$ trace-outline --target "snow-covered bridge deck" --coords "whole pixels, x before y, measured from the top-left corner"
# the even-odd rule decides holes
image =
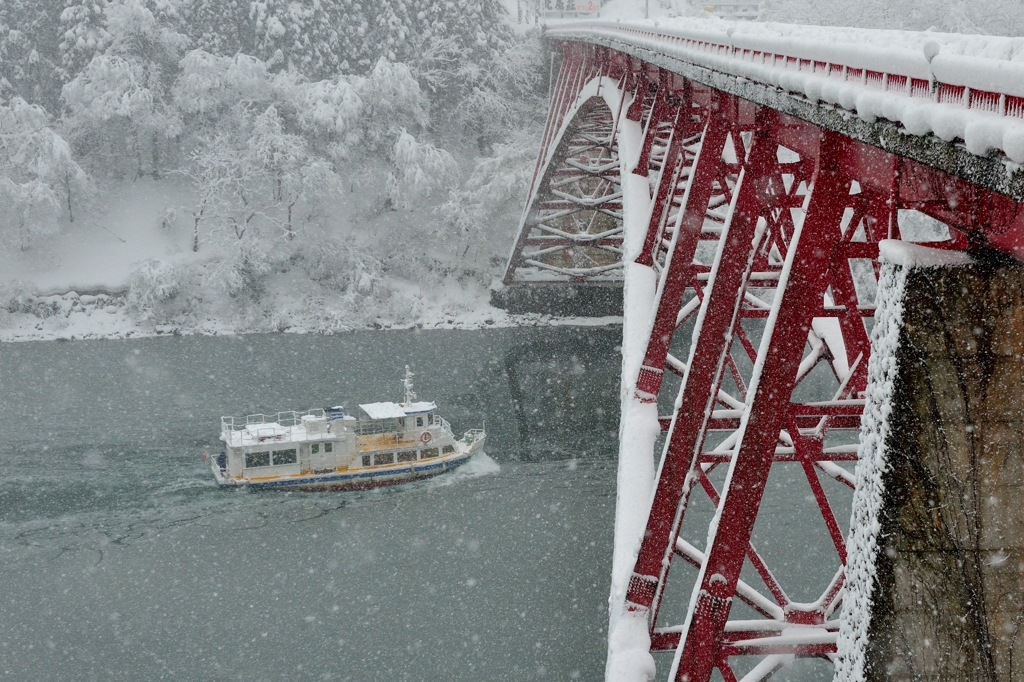
[[[706,682],[717,668],[726,680],[762,681],[796,657],[835,662],[843,640],[837,633],[846,577],[845,511],[832,508],[854,485],[857,433],[865,407],[881,253],[900,253],[900,242],[921,242],[946,252],[1024,255],[1024,40],[683,20],[645,23],[579,21],[550,26],[547,35],[563,56],[529,198],[506,270],[506,288],[624,285],[623,367],[618,494],[612,576],[608,680],[645,681],[654,670],[653,652],[675,652],[670,679]],[[828,551],[812,559],[816,569],[789,583],[752,542],[770,472],[783,470],[789,504],[808,503],[821,528],[796,523],[798,545],[818,533]],[[715,511],[709,522],[688,509],[698,496]],[[667,581],[674,557],[698,569],[695,580],[680,567]]]
[[[1024,200],[1024,98],[1024,39],[918,32],[782,25],[680,18],[655,22],[581,21],[550,27],[546,35],[553,40],[569,40],[607,46],[699,82],[938,168],[998,192]]]

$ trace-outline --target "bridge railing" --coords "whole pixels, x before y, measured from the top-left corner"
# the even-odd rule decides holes
[[[669,56],[693,65],[787,91],[815,102],[837,105],[869,121],[882,118],[903,124],[911,134],[934,134],[946,141],[962,138],[970,152],[983,155],[994,149],[1004,152],[1013,162],[1024,163],[1024,38],[964,36],[926,32],[882,31],[707,21],[691,18],[656,22],[577,21],[549,28],[546,35],[555,39],[583,40],[596,38]]]

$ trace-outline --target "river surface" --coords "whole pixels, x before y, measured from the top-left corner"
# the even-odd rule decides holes
[[[0,344],[0,559],[0,676],[15,680],[600,680],[603,676],[616,471],[620,329],[525,328],[470,331],[365,331],[331,336],[282,334]],[[487,423],[487,453],[451,475],[381,491],[345,493],[258,493],[217,491],[202,455],[216,450],[220,416],[263,412],[399,399],[404,365],[412,367],[420,399],[435,400],[457,433]],[[768,485],[766,521],[755,528],[755,538],[796,537],[760,548],[783,575],[825,582],[834,568],[814,560],[824,532],[809,535],[800,496],[781,494],[794,484],[784,476]],[[820,662],[799,662],[775,679],[829,680],[831,671]],[[840,524],[847,527],[848,500],[839,499]],[[711,512],[694,508],[697,525]],[[659,656],[662,677],[669,661]]]

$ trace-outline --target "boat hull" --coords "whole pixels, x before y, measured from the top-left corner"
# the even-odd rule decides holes
[[[253,480],[226,478],[215,462],[211,468],[218,486],[222,488],[244,488],[250,490],[340,491],[371,489],[431,478],[457,468],[482,449],[483,440],[464,450],[432,460],[423,460],[412,463],[351,470],[335,471],[289,476],[272,479]]]

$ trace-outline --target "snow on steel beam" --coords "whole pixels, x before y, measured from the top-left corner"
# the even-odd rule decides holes
[[[672,335],[678,325],[677,317],[684,289],[689,284],[688,279],[701,230],[722,166],[721,154],[732,123],[720,115],[711,115],[705,125],[699,155],[692,167],[688,187],[680,216],[681,220],[675,228],[664,272],[659,283],[651,341],[648,345],[637,382],[637,390],[641,399],[652,400],[658,393]],[[644,247],[653,249],[662,227],[660,220],[655,221],[658,211],[664,209],[656,202],[648,232],[648,239]],[[637,261],[654,265],[653,255],[646,252],[641,254],[646,259]],[[658,198],[663,202],[668,198],[659,191]]]
[[[574,284],[622,282],[622,234],[623,200],[617,138],[630,94],[625,87],[640,82],[627,57],[602,48],[580,45],[566,49],[552,98],[551,108],[530,193],[506,267],[503,284],[529,285],[541,281]]]
[[[506,284],[530,278],[530,272],[545,271],[559,273],[572,278],[586,278],[621,270],[622,194],[620,187],[618,152],[612,145],[614,118],[605,103],[595,96],[580,107],[566,131],[552,162],[556,166],[542,178],[521,226],[521,230],[506,273]]]
[[[760,212],[760,198],[778,146],[763,133],[769,124],[765,121],[760,134],[756,133],[748,164],[738,179],[734,205],[726,239],[735,246],[716,259],[711,282],[705,291],[686,374],[686,379],[669,437],[648,526],[631,583],[627,608],[653,611],[652,618],[657,618],[656,596],[667,575],[669,562],[665,560],[672,547],[670,537],[676,534],[689,491],[696,482],[693,472],[718,392],[735,324],[745,294],[745,284],[754,260],[754,250],[760,245],[760,234],[756,234]],[[728,129],[728,121],[711,119],[707,135],[708,148],[698,161],[691,190],[694,202],[692,211],[684,214],[690,224],[681,232],[694,235],[694,223],[703,221],[702,207],[708,201]],[[668,329],[657,329],[652,335],[638,387],[645,399],[651,400],[657,393],[661,357],[671,339]],[[693,248],[687,243],[677,260],[681,265],[693,259]],[[667,302],[659,311],[671,308],[673,302]],[[675,318],[662,313],[661,320]],[[767,109],[764,116],[772,117]]]
[[[779,29],[738,23],[727,30],[688,17],[684,23],[661,20],[657,26],[651,23],[576,22],[548,30],[547,35],[557,40],[580,41],[607,46],[700,82],[939,169],[1019,200],[1024,198],[1024,172],[989,154],[994,149],[1012,161],[1024,161],[1024,65],[1002,59],[958,55],[957,51],[978,51],[978,44],[1008,39],[971,36],[962,38],[973,45],[941,44],[951,37],[928,33],[836,30],[819,27],[787,27],[787,36],[771,34]],[[985,54],[999,53],[996,45]],[[864,45],[888,41],[888,45]]]
[[[683,639],[673,665],[672,679],[702,682],[708,679],[723,646],[722,638],[742,564],[749,554],[748,545],[756,516],[749,512],[759,506],[777,442],[787,423],[789,398],[795,385],[803,348],[813,319],[809,312],[825,293],[832,248],[841,236],[840,222],[849,202],[850,180],[840,173],[835,152],[844,143],[834,137],[823,139],[805,219],[795,226],[789,242],[784,271],[761,344],[748,393],[748,403],[737,435],[736,456],[732,459],[709,539],[709,546],[694,589]],[[744,242],[742,252],[750,251]]]

